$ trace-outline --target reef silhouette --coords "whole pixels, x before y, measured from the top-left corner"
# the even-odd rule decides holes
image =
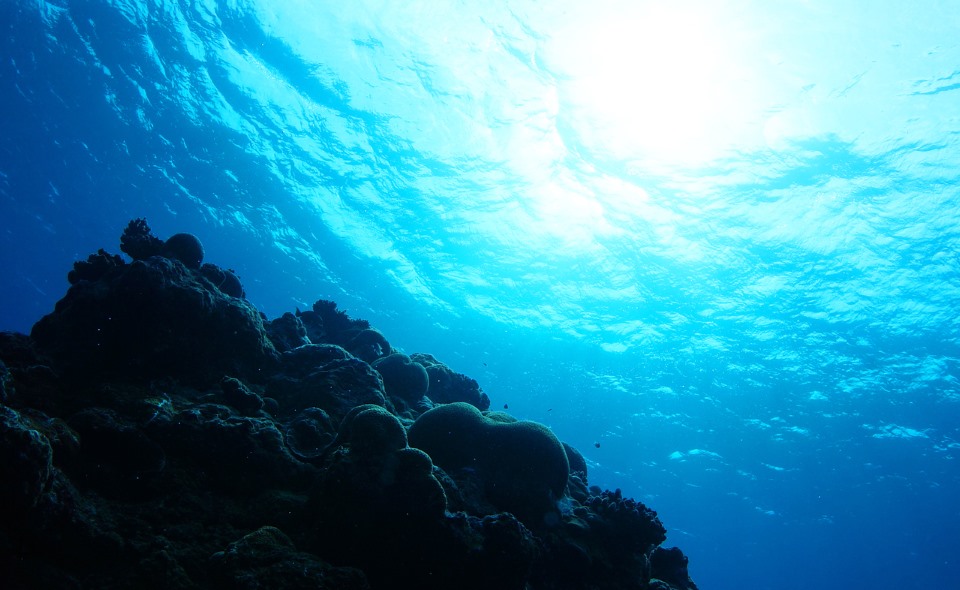
[[[589,486],[584,457],[542,425],[489,409],[490,400],[475,380],[456,372],[429,354],[399,352],[366,321],[351,318],[329,300],[269,320],[248,302],[235,272],[204,262],[201,240],[184,233],[160,241],[140,218],[125,229],[119,247],[131,260],[101,250],[73,266],[66,295],[28,334],[0,332],[0,547],[3,588],[162,588],[383,589],[404,588],[696,590],[681,550],[662,547],[667,535],[655,512],[619,492]]]

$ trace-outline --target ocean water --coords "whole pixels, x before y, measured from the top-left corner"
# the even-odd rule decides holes
[[[956,539],[960,530],[960,254],[960,8],[944,2],[789,1],[671,2],[328,2],[313,0],[0,0],[0,329],[25,332],[63,296],[71,264],[102,247],[116,253],[127,220],[145,216],[158,236],[190,231],[203,239],[208,261],[238,271],[250,300],[272,318],[325,297],[377,327],[405,352],[427,352],[479,381],[497,408],[546,424],[587,457],[591,483],[622,490],[658,511],[673,544],[689,555],[692,578],[705,589],[960,588]]]

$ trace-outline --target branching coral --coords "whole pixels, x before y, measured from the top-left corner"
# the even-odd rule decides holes
[[[162,254],[164,246],[163,241],[153,235],[145,219],[139,218],[130,221],[123,233],[120,240],[120,247],[121,251],[127,254],[134,260],[144,260],[150,257]]]

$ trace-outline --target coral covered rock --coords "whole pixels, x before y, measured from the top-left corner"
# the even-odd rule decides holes
[[[587,464],[583,455],[574,447],[564,442],[563,445],[566,452],[571,474],[577,474],[581,480],[586,481],[587,477]]]
[[[535,528],[544,525],[551,518],[556,518],[556,504],[563,494],[569,476],[569,466],[563,446],[553,433],[541,424],[528,421],[507,422],[488,418],[472,405],[459,402],[439,406],[421,415],[409,430],[410,445],[426,451],[436,464],[447,471],[468,469],[477,472],[482,481],[485,496],[496,508],[514,513],[527,525]]]
[[[200,269],[204,255],[204,249],[199,239],[194,235],[187,233],[179,233],[172,236],[164,243],[163,254],[169,258],[178,260],[188,268],[195,270]]]
[[[122,258],[117,255],[111,255],[101,248],[98,253],[90,255],[86,261],[78,261],[74,263],[74,269],[69,272],[67,277],[70,284],[74,284],[80,281],[97,281],[114,268],[125,264]]]
[[[0,360],[0,404],[5,403],[9,395],[8,390],[12,393],[12,377],[10,371],[2,360]]]
[[[345,348],[357,357],[369,363],[373,363],[378,359],[385,357],[391,354],[392,348],[382,333],[374,329],[365,329],[360,331],[345,344]]]
[[[305,377],[326,365],[334,362],[347,360],[353,358],[351,354],[341,347],[333,344],[321,344],[307,344],[282,352],[280,374],[288,378],[297,379]]]
[[[213,284],[221,292],[232,297],[241,298],[245,297],[245,293],[240,279],[234,271],[229,269],[223,269],[213,264],[207,263],[201,266],[199,270],[200,274]]]
[[[447,501],[442,487],[434,476],[432,460],[424,451],[408,447],[404,428],[398,419],[380,406],[365,405],[355,408],[344,418],[337,437],[323,460],[323,469],[311,496],[311,506],[320,530],[327,533],[316,540],[322,552],[333,556],[338,560],[363,568],[380,587],[412,587],[423,583],[423,572],[403,572],[396,569],[398,559],[405,562],[419,552],[415,546],[435,546],[438,535],[442,535]],[[433,561],[427,551],[421,557]]]
[[[410,357],[401,353],[393,353],[388,356],[375,360],[372,365],[382,377],[387,394],[411,404],[415,403],[427,394],[429,385],[428,374],[422,365],[411,361]]]
[[[38,348],[53,359],[56,368],[76,376],[112,376],[141,380],[172,374],[204,383],[218,380],[226,373],[259,379],[263,370],[276,362],[277,353],[268,338],[258,311],[247,302],[225,295],[179,262],[161,257],[153,257],[110,269],[97,281],[82,281],[73,285],[52,313],[35,324],[31,335]]]
[[[446,509],[446,499],[442,487],[433,475],[433,464],[429,456],[421,450],[408,447],[405,429],[397,418],[382,407],[374,405],[362,405],[353,409],[342,421],[339,432],[328,455],[327,468],[320,479],[319,494],[324,499],[320,509],[330,518],[328,509],[339,503],[354,506],[362,499],[362,504],[379,514],[378,518],[408,521],[412,515],[441,517]]]
[[[483,411],[489,409],[490,405],[489,397],[483,392],[479,385],[474,379],[454,371],[431,355],[422,353],[411,354],[411,359],[425,368],[429,379],[429,397],[433,402],[440,403],[467,402]]]
[[[285,442],[292,452],[302,459],[309,460],[319,458],[334,439],[337,431],[329,414],[320,408],[310,407],[302,410],[293,415],[284,425]]]
[[[164,242],[153,235],[145,219],[140,218],[131,220],[123,232],[120,241],[120,249],[134,260],[142,260],[159,255],[163,252]]]
[[[669,548],[657,547],[651,555],[651,574],[654,579],[668,584],[670,588],[677,590],[697,590],[696,584],[691,580],[687,569],[688,559],[678,547]]]
[[[369,323],[363,320],[353,320],[344,312],[338,309],[335,302],[321,299],[314,303],[311,310],[297,312],[307,331],[310,341],[316,343],[330,343],[344,346],[360,332],[370,328]]]
[[[35,507],[48,487],[52,470],[52,449],[48,440],[16,411],[0,404],[0,514],[6,519],[23,510]]]
[[[323,409],[339,421],[355,406],[366,404],[385,405],[386,401],[381,377],[370,365],[354,357],[338,346],[310,344],[284,353],[281,358],[282,370],[271,378],[267,387],[268,394],[279,402],[281,414],[288,415],[306,408],[315,407]]]
[[[308,337],[306,329],[299,316],[294,315],[293,313],[287,312],[280,317],[268,322],[266,326],[268,334],[276,349],[281,352],[285,352],[311,343]]]
[[[88,408],[72,416],[68,421],[69,427],[79,435],[81,456],[82,460],[75,471],[86,485],[94,486],[106,496],[122,498],[138,497],[153,490],[153,486],[161,475],[166,464],[166,456],[161,447],[131,422],[108,408]]]
[[[209,403],[184,406],[169,414],[161,414],[144,429],[170,455],[175,455],[180,465],[186,465],[198,475],[202,474],[208,484],[218,489],[229,489],[236,493],[249,494],[276,486],[291,486],[308,481],[314,470],[294,456],[286,445],[279,425],[271,419],[239,416],[225,406]]]
[[[610,528],[612,535],[618,537],[617,544],[627,552],[644,553],[666,540],[666,532],[656,513],[634,499],[624,497],[620,489],[612,491],[605,490],[596,495],[590,497],[586,503],[597,518]]]
[[[253,391],[240,380],[232,377],[224,377],[220,384],[225,402],[235,408],[241,413],[245,415],[253,415],[260,411],[264,406],[264,400],[259,394]]]
[[[365,404],[353,408],[344,418],[341,424],[337,441],[347,444],[353,452],[367,458],[376,458],[407,447],[407,438],[405,429],[396,417],[381,406]]]
[[[369,586],[363,572],[352,568],[333,567],[311,554],[297,551],[291,539],[278,529],[271,526],[264,526],[229,544],[225,550],[215,553],[211,560],[223,587],[242,588],[268,588],[278,590],[367,590]]]
[[[152,236],[144,220],[134,220],[120,243],[132,263],[101,251],[75,266],[68,294],[35,326],[31,335],[0,333],[0,547],[3,588],[130,588],[186,590],[236,588],[374,588],[549,590],[566,588],[695,590],[680,550],[659,548],[666,534],[655,512],[620,493],[586,487],[586,460],[543,425],[492,411],[478,383],[426,354],[395,354],[384,335],[321,299],[308,312],[287,313],[270,323],[246,301],[236,276],[202,260],[202,246],[194,237],[179,233],[165,243]]]

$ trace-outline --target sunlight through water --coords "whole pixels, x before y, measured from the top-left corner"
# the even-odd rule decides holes
[[[688,169],[697,168],[734,150],[750,147],[761,137],[763,114],[759,100],[762,80],[753,66],[754,56],[749,55],[752,33],[746,29],[742,14],[701,5],[695,8],[687,3],[621,4],[612,9],[604,4],[576,16],[550,38],[545,47],[546,59],[555,74],[561,98],[561,117],[571,126],[585,149],[610,160],[642,160],[646,166],[662,165]]]

